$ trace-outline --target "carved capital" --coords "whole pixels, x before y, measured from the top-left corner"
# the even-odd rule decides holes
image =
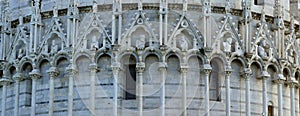
[[[283,84],[284,83],[286,79],[283,75],[284,74],[278,74],[277,76],[273,81],[279,84]]]
[[[51,79],[53,79],[59,75],[59,73],[56,67],[52,67],[48,70],[47,71],[47,72],[50,76]]]
[[[160,62],[159,65],[159,70],[162,71],[166,71],[167,69],[166,70],[167,66],[167,63],[165,62]]]
[[[18,81],[20,81],[24,79],[24,75],[23,77],[22,73],[15,73],[17,74],[13,75],[13,80]]]
[[[137,63],[136,67],[136,71],[139,73],[142,73],[144,71],[145,67],[145,63],[144,62],[141,62]]]
[[[293,77],[290,77],[290,81],[289,79],[288,84],[290,87],[291,88],[295,87],[297,84],[298,86],[298,84],[297,80]]]
[[[251,69],[245,69],[243,73],[240,75],[247,80],[248,80],[252,77],[252,73]]]
[[[187,73],[189,68],[188,66],[181,66],[180,69],[181,73]]]
[[[10,82],[11,84],[12,80],[7,78],[1,78],[0,81],[0,85],[5,86],[7,86]]]
[[[211,72],[212,68],[210,64],[204,64],[203,67],[203,72],[207,75]]]
[[[29,73],[29,75],[32,80],[36,80],[40,78],[41,78],[40,70],[38,69],[33,69],[32,72]]]
[[[73,77],[74,75],[78,73],[78,72],[74,66],[75,65],[69,65],[66,69],[68,73],[69,77]]]
[[[97,64],[95,63],[93,63],[89,65],[89,70],[90,68],[91,72],[97,72],[98,68],[97,69]]]
[[[262,74],[261,72],[260,78],[265,79],[269,78],[270,76],[270,74],[266,71],[262,71]]]

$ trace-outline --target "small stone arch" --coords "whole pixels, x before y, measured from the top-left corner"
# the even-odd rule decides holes
[[[229,65],[227,61],[226,56],[224,54],[220,54],[216,53],[212,55],[210,61],[208,62],[211,62],[211,60],[216,58],[219,59],[222,64],[225,64],[221,67],[225,69],[227,65]]]
[[[86,57],[90,60],[92,61],[93,58],[89,53],[85,52],[78,52],[80,53],[76,53],[72,59],[73,59],[74,63],[76,63],[77,59],[81,57]]]
[[[229,64],[230,64],[234,61],[237,60],[241,63],[243,68],[247,68],[248,66],[247,67],[247,62],[245,58],[243,57],[235,57],[229,60]]]
[[[191,58],[196,57],[197,57],[201,65],[204,65],[206,60],[205,61],[205,56],[204,56],[200,54],[189,54],[187,57],[188,62]]]
[[[162,53],[161,55],[160,51],[156,50],[154,51],[145,51],[145,53],[143,55],[143,61],[145,61],[148,56],[150,55],[154,55],[159,59],[157,60],[162,61]]]
[[[163,57],[163,61],[168,59],[169,57],[173,55],[177,56],[181,64],[182,63],[184,62],[182,56],[181,57],[181,52],[179,50],[171,51],[173,50],[168,50],[164,56]]]
[[[122,59],[128,56],[131,56],[132,54],[132,58],[133,56],[135,60],[137,63],[139,59],[138,56],[135,52],[120,52],[122,53],[118,55],[117,62],[118,62],[123,63],[121,62],[122,60]]]
[[[56,64],[60,63],[58,61],[63,58],[64,58],[69,61],[70,61],[70,56],[66,53],[60,53],[56,55],[55,55],[53,59],[53,64],[51,65],[56,66],[58,65]]]
[[[52,65],[54,64],[51,64],[51,60],[48,58],[43,56],[39,56],[41,57],[38,57],[36,64],[38,66],[40,66],[42,62],[46,62],[45,61],[49,62],[50,65]]]
[[[104,53],[102,52],[98,54],[95,56],[95,59],[96,63],[100,63],[98,62],[101,57],[105,56],[109,56],[111,59],[111,63],[113,59],[111,58],[113,58],[112,54],[108,53]]]
[[[13,76],[17,73],[17,68],[13,65],[9,66],[7,67],[9,67],[8,70],[9,75],[12,80]]]
[[[291,78],[291,69],[290,71],[289,67],[285,67],[282,69],[282,73],[283,75],[286,79],[286,81],[289,81]]]

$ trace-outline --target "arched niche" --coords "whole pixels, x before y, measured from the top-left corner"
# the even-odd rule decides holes
[[[300,83],[300,79],[299,81],[300,77],[300,72],[298,70],[295,74],[295,78],[298,83]]]
[[[147,32],[145,28],[145,27],[140,26],[136,26],[130,35],[130,46],[136,48],[144,48],[148,46],[149,46],[150,38],[150,33]]]
[[[26,63],[23,64],[23,66],[21,66],[21,74],[22,72],[25,77],[26,78],[30,78],[29,75],[30,71],[31,72],[33,68],[31,64],[31,63],[26,62]]]
[[[119,76],[120,78],[121,76],[121,80],[120,80],[123,94],[123,98],[126,100],[133,100],[136,99],[136,93],[137,95],[136,86],[136,79],[137,81],[136,68],[137,58],[132,54],[127,54],[123,56],[122,57],[120,61],[121,66],[121,70]],[[126,108],[130,107],[131,106],[125,105],[123,106]],[[131,102],[133,101],[129,101]]]
[[[235,38],[233,38],[233,34],[229,32],[224,32],[221,37],[221,42],[220,47],[221,45],[220,49],[225,52],[234,52],[235,49],[234,48],[236,42],[237,42]]]
[[[20,70],[21,72],[24,76],[25,80],[20,82],[20,85],[25,85],[21,87],[24,88],[24,94],[20,94],[20,98],[23,98],[25,102],[20,102],[20,106],[26,107],[30,107],[31,105],[31,97],[32,83],[31,79],[29,75],[29,74],[33,69],[32,64],[28,62],[26,62],[22,65],[21,66],[21,70]]]
[[[98,86],[98,87],[102,88],[113,87],[113,79],[114,81],[113,74],[111,64],[111,57],[109,55],[105,54],[104,54],[100,56],[97,62],[97,66],[99,70],[97,73],[97,79],[96,83]],[[105,93],[101,92],[103,91],[100,92],[96,92],[96,94],[100,94],[96,96],[102,96],[106,95],[110,97],[113,97],[113,94],[110,92],[109,91],[111,90],[105,89],[104,90]]]
[[[10,78],[14,78],[13,77],[17,72],[16,67],[15,66],[11,66],[9,69],[9,72]]]
[[[67,77],[68,74],[67,73],[66,67],[68,67],[70,63],[68,59],[64,57],[59,58],[56,62],[57,64],[56,65],[59,72],[59,76],[58,74],[57,78],[60,79]]]
[[[99,30],[95,29],[92,29],[85,37],[84,41],[83,39],[82,48],[93,50],[91,49],[98,49],[103,46],[103,44],[101,40],[103,40],[101,37],[101,32],[100,34]]]
[[[166,110],[166,112],[173,112],[170,114],[178,114],[182,113],[181,111],[181,107],[177,107],[173,105],[175,104],[179,106],[183,106],[182,101],[182,86],[180,68],[180,61],[178,57],[174,54],[171,54],[171,55],[167,57],[167,70],[165,84],[165,89],[167,90],[165,94],[166,106],[165,104]],[[176,109],[177,110],[174,110],[172,109]]]
[[[204,90],[204,87],[200,85],[203,85],[204,79],[200,76],[202,76],[201,72],[202,70],[203,62],[201,58],[195,55],[192,55],[188,60],[188,69],[186,81],[187,89],[186,89],[187,94],[187,98],[189,98],[191,99],[187,99],[188,106],[187,107],[191,110],[187,110],[188,114],[193,114],[193,112],[197,112],[200,110],[197,108],[201,107],[199,103],[200,103],[203,98],[204,91],[201,90]],[[195,105],[196,104],[198,105]]]
[[[49,84],[49,81],[50,77],[48,73],[47,72],[50,67],[51,67],[49,61],[44,59],[45,60],[42,60],[39,66],[41,75],[42,76],[41,79],[38,80],[39,83],[43,85],[44,84]]]
[[[49,53],[54,54],[63,49],[64,45],[64,40],[63,42],[62,38],[59,37],[56,33],[52,33],[51,35],[47,40],[42,50],[44,53]]]
[[[225,77],[224,66],[225,65],[220,58],[215,57],[215,58],[212,59],[210,63],[212,68],[212,70],[209,78],[210,94],[211,95],[210,100],[213,101],[221,101],[221,89],[220,89],[222,85],[222,78],[224,78]]]
[[[76,70],[77,68],[78,72],[76,75],[76,79],[77,78],[75,81],[76,86],[90,86],[90,67],[89,67],[91,63],[91,61],[88,56],[84,55],[80,55],[82,56],[78,56],[75,60]],[[78,87],[78,90],[79,94],[80,94],[85,91],[83,88],[84,87]]]
[[[145,67],[143,75],[143,95],[145,96],[144,101],[145,99],[144,106],[145,108],[149,110],[153,110],[159,108],[160,106],[160,101],[159,97],[161,90],[161,86],[160,84],[162,80],[160,71],[159,70],[159,59],[156,54],[151,54],[147,56],[145,60]]]
[[[173,42],[171,42],[171,46],[174,47],[178,48],[183,51],[186,51],[193,48],[193,45],[195,41],[196,43],[194,44],[199,44],[193,39],[195,38],[191,32],[185,29],[183,30],[181,30],[180,33],[176,34]]]
[[[289,81],[290,79],[290,70],[288,68],[284,68],[283,71],[283,75],[286,79],[286,81]]]

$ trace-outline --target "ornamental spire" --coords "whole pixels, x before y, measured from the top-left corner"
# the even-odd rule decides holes
[[[98,8],[97,3],[97,1],[95,0],[93,0],[93,13],[96,13]]]
[[[58,17],[58,15],[57,2],[55,0],[54,2],[53,15],[53,17]]]
[[[226,14],[230,14],[231,9],[230,0],[226,0],[225,9]]]
[[[143,7],[142,2],[142,0],[139,0],[138,3],[138,10],[140,11],[144,9],[141,7]]]

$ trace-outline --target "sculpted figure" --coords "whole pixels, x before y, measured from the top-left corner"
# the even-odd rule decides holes
[[[55,40],[52,40],[51,49],[50,53],[53,54],[57,52],[58,50],[58,45],[55,44]]]
[[[263,41],[265,40],[261,41],[258,47],[258,53],[261,58],[266,59],[268,58],[268,55],[266,51],[267,47],[267,45],[265,41]]]
[[[96,36],[93,36],[90,48],[92,49],[90,50],[95,50],[99,49],[99,42],[97,40]]]
[[[180,43],[178,43],[181,50],[183,51],[187,51],[188,49],[188,44],[185,38],[184,37],[183,35],[178,41]]]
[[[288,52],[288,57],[287,55],[289,62],[294,63],[295,59],[294,58],[295,55],[293,49],[289,49]]]
[[[140,35],[140,36],[138,40],[136,40],[136,47],[139,49],[141,49],[145,47],[145,35]]]
[[[224,52],[229,53],[227,52],[231,52],[231,50],[232,38],[228,38],[223,42]]]
[[[19,51],[18,56],[18,58],[22,58],[25,54],[23,49],[22,47]]]

